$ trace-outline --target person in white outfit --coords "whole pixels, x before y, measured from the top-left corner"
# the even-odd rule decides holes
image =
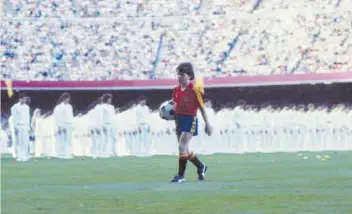
[[[0,154],[7,153],[8,151],[8,143],[9,139],[7,134],[5,130],[4,130],[2,126],[0,126]]]
[[[16,142],[15,129],[14,125],[13,116],[9,115],[11,116],[8,118],[9,131],[10,139],[10,151],[12,155],[13,158],[17,158]],[[12,108],[13,108],[19,103],[17,103],[13,105]]]
[[[30,153],[34,155],[35,155],[37,150],[39,150],[35,147],[39,147],[42,146],[38,144],[38,139],[36,139],[41,137],[39,135],[38,137],[38,132],[39,126],[37,129],[37,125],[38,127],[41,119],[40,117],[41,113],[41,110],[39,109],[35,109],[32,116],[31,121],[31,134]]]
[[[94,159],[102,155],[101,152],[103,139],[102,130],[102,119],[103,115],[102,106],[102,101],[100,96],[95,102],[93,105],[93,108],[89,111],[88,116],[90,122],[90,126],[92,139],[91,154]]]
[[[71,96],[67,93],[63,93],[60,97],[58,101],[58,105],[54,108],[54,114],[53,112],[54,117],[56,132],[56,149],[57,157],[62,158],[72,158],[71,153],[71,149],[72,131],[73,113],[73,109],[70,103]]]
[[[135,108],[137,124],[138,126],[139,140],[137,140],[138,145],[137,148],[138,152],[137,150],[138,155],[148,155],[150,154],[151,144],[150,135],[149,137],[150,126],[147,119],[150,113],[150,110],[146,104],[146,101],[144,97],[141,97],[139,103]],[[134,131],[133,136],[135,136],[138,134]]]
[[[103,102],[102,97],[99,97],[97,103],[97,104],[95,107],[94,113],[95,119],[93,120],[97,129],[98,139],[98,151],[99,157],[105,157],[109,156],[104,152],[106,152],[105,150],[107,143],[106,145],[106,140],[105,136],[103,132],[103,112],[104,114],[103,106]]]
[[[18,97],[18,102],[13,105],[10,110],[11,114],[8,120],[10,136],[11,136],[11,151],[13,158],[17,158],[18,153],[17,150],[16,136],[15,132],[14,117],[12,114],[12,111],[15,111],[22,101],[25,102],[24,96],[25,97],[23,93],[20,93]]]
[[[198,139],[200,143],[199,147],[196,148],[200,148],[202,153],[205,154],[211,154],[215,151],[211,148],[213,148],[213,143],[217,140],[215,140],[217,136],[216,135],[217,131],[214,127],[214,134],[211,136],[207,136],[206,138],[206,134],[203,132],[197,133],[199,134],[199,138]],[[213,108],[212,103],[210,100],[207,100],[204,104],[208,117],[208,119],[212,121],[216,121],[215,115],[217,114]],[[199,127],[202,127],[203,131],[205,129],[205,125],[204,120],[199,120]],[[201,115],[200,113],[199,118]]]
[[[33,113],[33,114],[31,122],[31,126],[34,138],[34,141],[33,146],[34,146],[33,150],[36,157],[40,157],[41,155],[44,151],[44,145],[43,147],[44,139],[44,133],[46,131],[42,129],[44,129],[43,122],[45,118],[40,109],[35,109]]]
[[[36,149],[37,151],[36,155],[39,156],[51,157],[55,157],[57,156],[55,138],[56,140],[56,130],[53,113],[54,112],[50,111],[43,114],[40,123],[36,125],[36,134],[37,132],[36,138],[39,137],[40,141],[38,138],[38,143],[40,146],[40,148]]]
[[[29,102],[29,98],[27,97],[22,96],[19,98],[19,102],[12,106],[11,111],[11,115],[13,124],[14,132],[14,139],[13,143],[14,151],[14,157],[17,157],[17,161],[27,161],[30,159],[29,154],[29,144],[30,122],[30,109],[28,105],[25,103]]]
[[[232,144],[231,146],[232,150],[236,153],[243,153],[244,151],[244,144],[243,137],[244,133],[243,124],[243,116],[244,108],[245,104],[246,104],[244,100],[239,100],[233,105],[235,105],[233,109],[231,111],[231,118],[228,119],[231,121],[232,130],[234,133],[231,140]]]
[[[102,117],[103,133],[102,133],[104,138],[103,145],[103,152],[105,152],[109,155],[116,156],[116,134],[114,124],[115,115],[115,111],[114,106],[110,103],[112,103],[112,95],[110,94],[104,94],[102,97],[102,103],[103,101],[102,108]]]

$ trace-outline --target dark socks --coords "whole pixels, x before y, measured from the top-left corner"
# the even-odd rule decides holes
[[[197,156],[193,153],[192,154],[185,156],[187,155],[180,155],[179,160],[179,166],[178,175],[184,177],[185,172],[187,163],[188,160],[193,163],[196,166],[197,170],[197,171],[199,174],[204,166],[204,165]]]
[[[184,176],[186,168],[187,163],[187,159],[183,157],[179,157],[179,168],[178,175],[183,176]]]
[[[198,172],[199,171],[203,168],[204,164],[200,161],[198,157],[194,155],[191,155],[189,159],[197,168]]]

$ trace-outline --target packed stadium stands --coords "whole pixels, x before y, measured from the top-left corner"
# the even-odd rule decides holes
[[[153,1],[143,0],[136,1],[88,0],[83,1],[71,0],[53,0],[43,1],[21,0],[5,0],[2,5],[1,40],[0,52],[1,58],[1,78],[9,78],[19,80],[65,80],[156,79],[175,78],[174,67],[181,61],[192,61],[198,72],[208,77],[247,75],[260,75],[302,73],[311,73],[352,71],[352,40],[351,36],[352,14],[352,1],[348,0],[329,1],[325,0],[316,1],[300,0],[291,2],[276,0],[235,0],[231,1],[217,0],[178,0],[171,4],[164,0]]]

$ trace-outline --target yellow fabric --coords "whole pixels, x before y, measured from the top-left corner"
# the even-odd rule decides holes
[[[13,94],[12,81],[13,80],[6,80],[5,82],[7,90],[8,95],[9,97],[13,96],[14,92]]]
[[[195,88],[197,88],[203,95],[204,93],[204,81],[203,77],[196,77],[195,80]]]
[[[202,77],[198,77],[195,79],[195,83],[193,89],[195,93],[200,106],[201,107],[205,106],[204,105],[203,97],[204,93],[204,81]]]

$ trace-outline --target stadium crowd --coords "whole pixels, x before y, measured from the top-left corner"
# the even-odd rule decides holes
[[[210,77],[242,75],[263,75],[295,73],[352,71],[352,44],[351,30],[352,20],[352,1],[334,0],[303,0],[293,1],[269,0],[237,0],[231,1],[217,0],[178,0],[171,4],[166,0],[154,1],[143,0],[135,1],[123,0],[119,1],[107,0],[50,0],[42,1],[20,0],[4,0],[2,4],[2,14],[0,46],[1,68],[1,78],[8,78],[18,80],[97,80],[120,79],[153,79],[176,78],[173,70],[177,63],[185,60],[194,62],[196,70],[203,76]]]

